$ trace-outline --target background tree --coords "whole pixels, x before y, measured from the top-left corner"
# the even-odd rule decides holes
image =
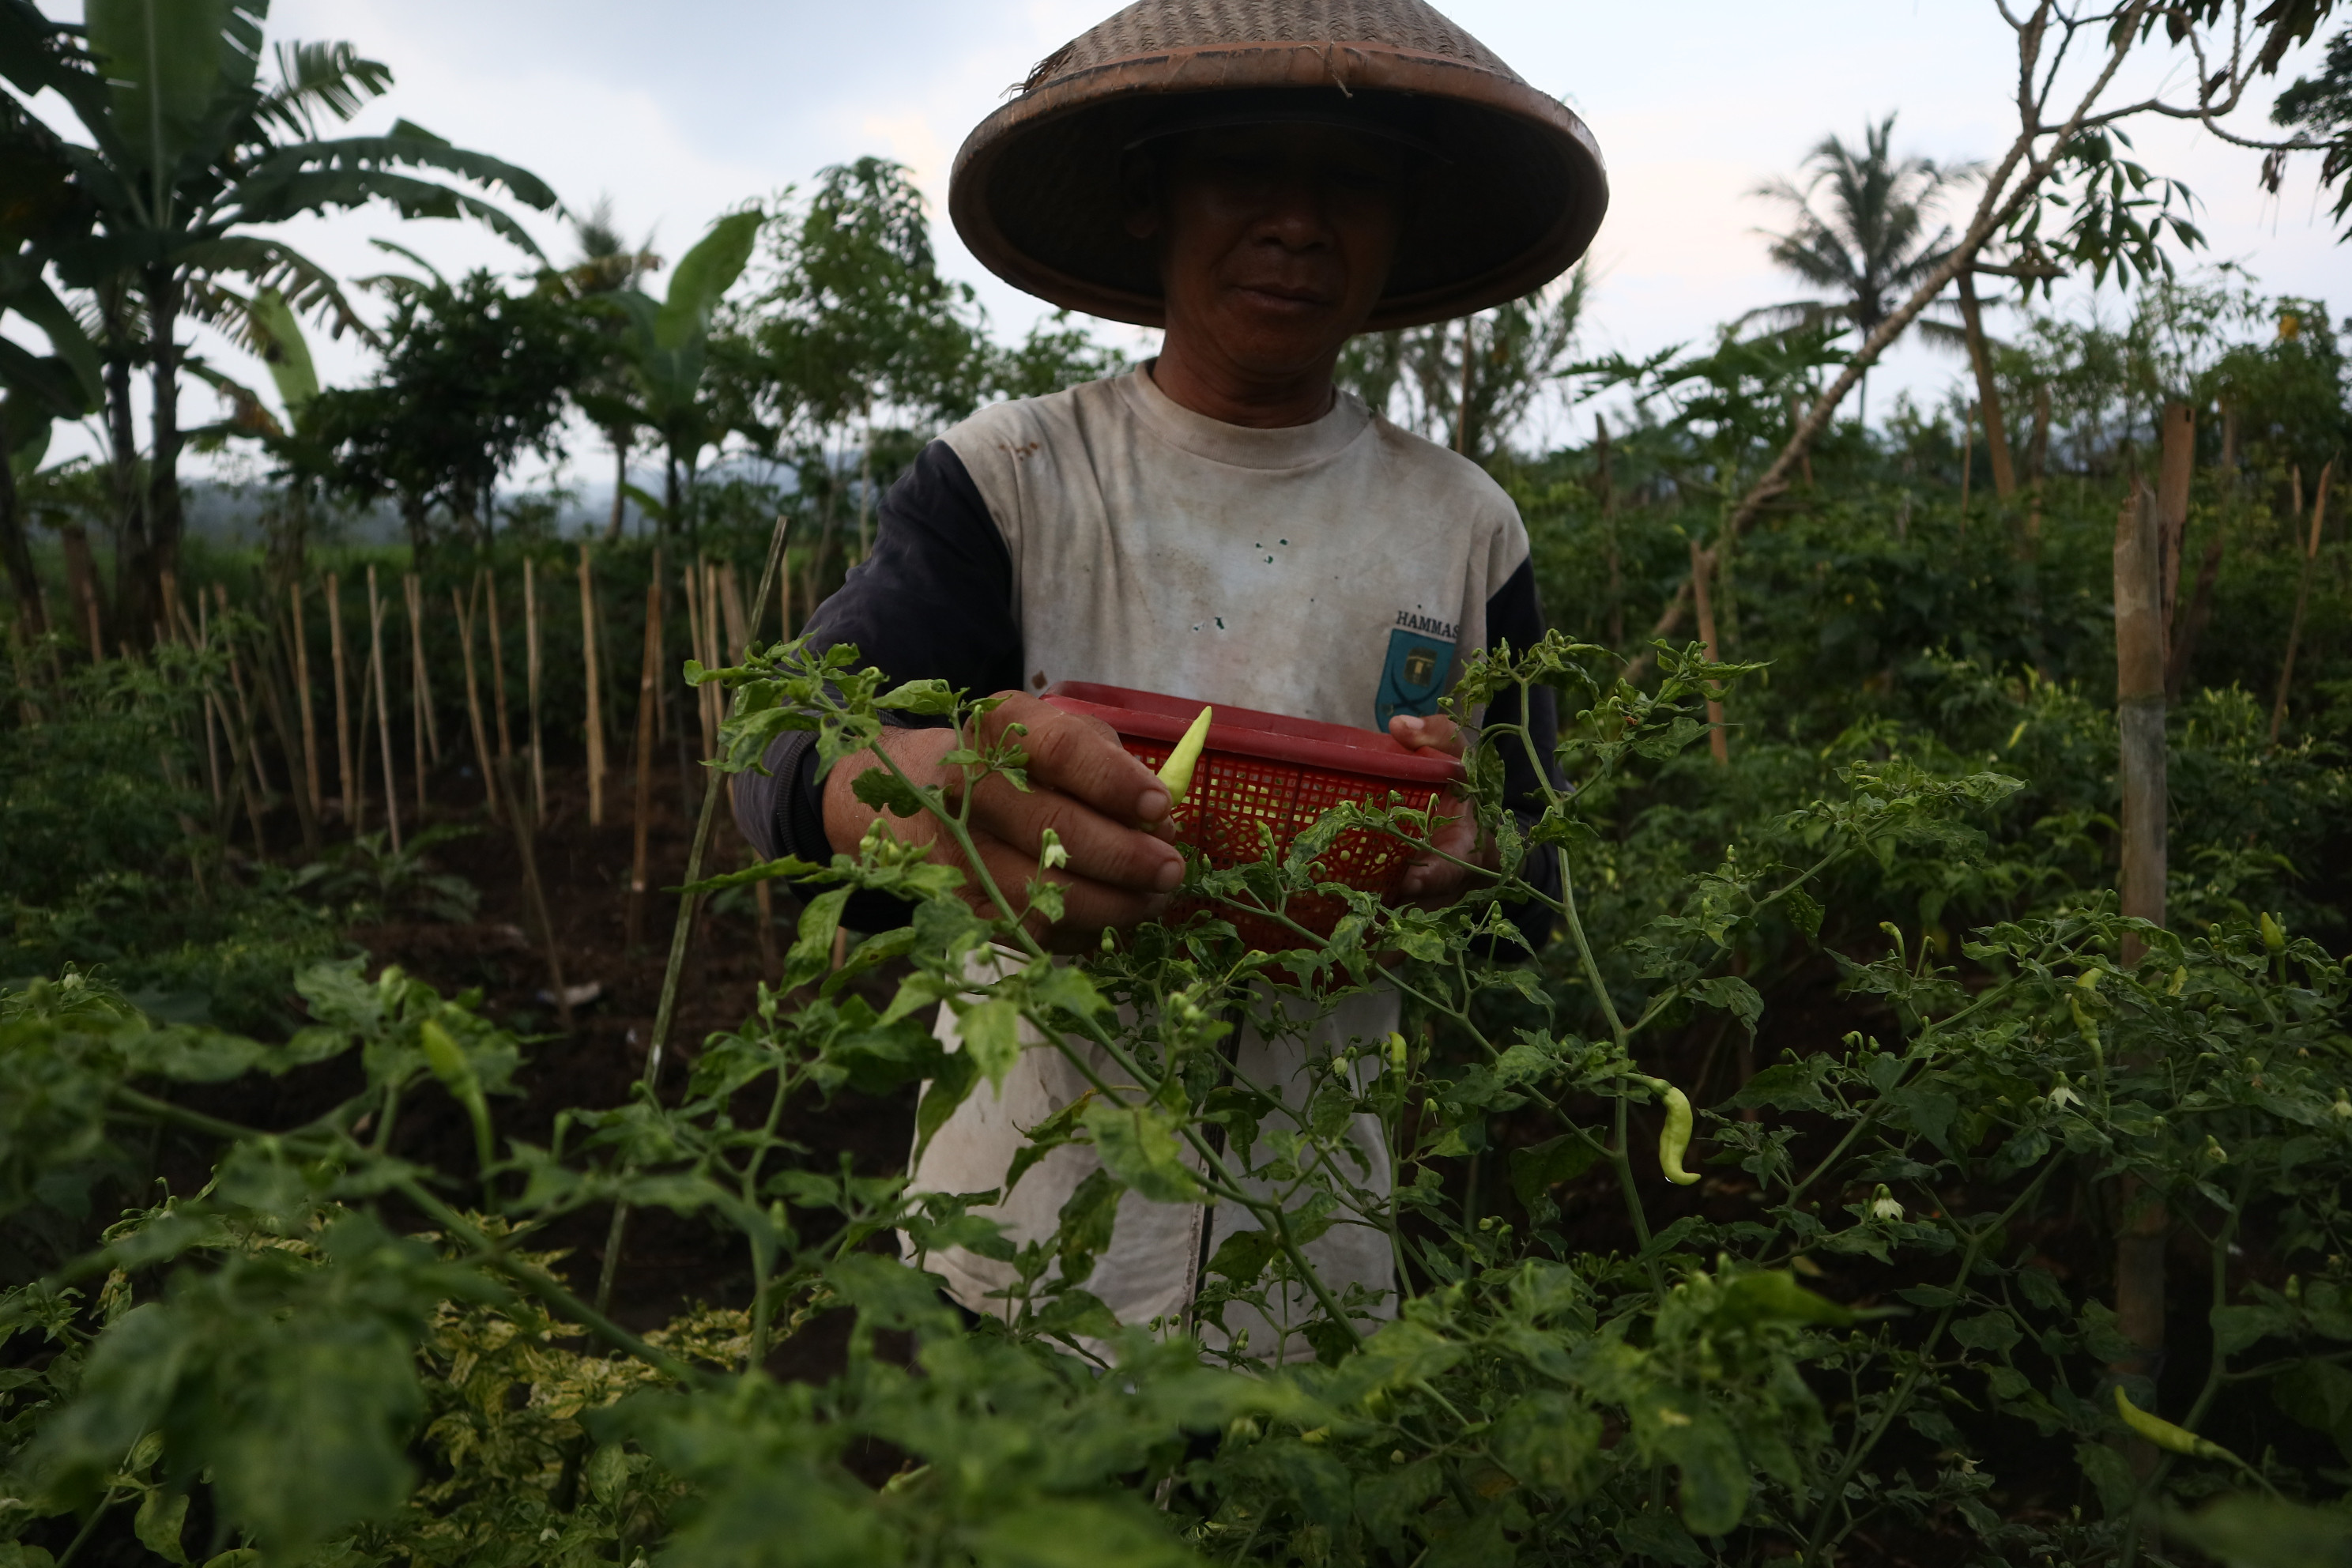
[[[721,218],[678,262],[661,303],[632,287],[591,296],[591,302],[606,319],[619,322],[618,351],[628,370],[626,389],[600,383],[583,391],[580,402],[592,419],[607,429],[637,425],[651,427],[663,444],[666,489],[658,506],[665,531],[692,530],[695,482],[703,451],[724,441],[733,423],[711,386],[711,328],[721,299],[740,276],[756,242],[764,215],[755,206]],[[619,520],[617,498],[613,528]]]
[[[1802,185],[1778,177],[1757,187],[1755,194],[1793,209],[1795,221],[1789,232],[1768,235],[1771,260],[1829,297],[1760,307],[1741,319],[1780,329],[1840,322],[1866,339],[1887,319],[1899,297],[1911,291],[1949,255],[1955,236],[1948,225],[1930,229],[1934,207],[1947,188],[1978,173],[1974,164],[1941,165],[1921,155],[1896,159],[1890,151],[1895,113],[1866,130],[1859,151],[1832,132],[1806,155],[1810,176]],[[1961,346],[1961,328],[1924,317],[1917,326],[1931,340]],[[1866,417],[1867,374],[1860,395]]]
[[[60,141],[10,98],[0,97],[0,320],[13,313],[44,332],[53,350],[44,356],[0,335],[0,550],[24,626],[36,637],[47,629],[26,528],[19,508],[15,468],[37,465],[54,420],[78,418],[101,403],[104,390],[98,355],[76,318],[42,276],[41,253],[88,229],[90,215],[71,186],[71,167]],[[0,12],[0,29],[9,25],[9,15]]]
[[[106,331],[109,417],[119,473],[127,467],[131,365],[143,362],[151,378],[151,429],[144,494],[124,481],[118,530],[117,616],[121,636],[143,640],[157,618],[162,576],[176,565],[181,532],[179,393],[184,317],[218,312],[226,301],[207,284],[224,277],[278,287],[301,310],[327,310],[341,328],[361,325],[331,275],[266,229],[296,216],[387,200],[405,217],[478,217],[536,251],[508,214],[478,195],[404,171],[435,169],[541,208],[554,205],[553,193],[528,173],[399,121],[388,136],[319,140],[317,115],[343,119],[390,85],[391,72],[343,45],[279,48],[276,85],[258,82],[266,0],[89,0],[81,29],[51,22],[28,0],[0,0],[0,77],[25,97],[55,90],[91,140],[70,152],[75,190],[93,209],[92,231],[42,256],[67,285],[90,291]]]
[[[605,195],[586,216],[574,216],[572,223],[579,253],[567,268],[550,275],[549,282],[577,301],[593,300],[635,289],[639,279],[662,267],[664,259],[652,250],[652,237],[633,250],[623,238],[614,221],[611,198]],[[583,408],[592,403],[613,415],[611,422],[599,425],[614,452],[614,475],[611,510],[605,535],[608,542],[619,538],[625,512],[629,458],[637,424],[627,404],[631,366],[624,348],[615,341],[613,353],[579,390]],[[607,339],[616,339],[625,327],[622,319],[607,317],[603,323]]]
[[[1385,417],[1483,462],[1494,458],[1515,434],[1544,390],[1566,372],[1589,295],[1587,273],[1580,266],[1556,287],[1460,321],[1362,335],[1346,346],[1335,378]]]
[[[902,164],[869,157],[824,170],[804,206],[785,206],[769,226],[761,289],[745,306],[740,331],[757,356],[757,400],[768,444],[796,456],[804,493],[818,502],[818,535],[807,566],[813,591],[832,549],[848,489],[851,449],[856,449],[856,499],[861,547],[878,479],[875,458],[877,421],[919,427],[960,417],[976,406],[989,388],[991,367],[982,316],[971,289],[939,274],[923,198]]]
[[[457,533],[485,542],[494,528],[494,493],[500,477],[528,450],[551,460],[560,455],[570,392],[589,374],[598,351],[591,329],[569,301],[539,289],[514,291],[488,271],[476,271],[454,285],[438,276],[381,279],[396,300],[382,364],[366,386],[320,393],[305,423],[333,489],[352,500],[395,499],[415,548],[425,552],[435,536],[431,515],[437,507]]]

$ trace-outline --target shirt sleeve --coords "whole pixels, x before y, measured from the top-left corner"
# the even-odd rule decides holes
[[[1565,787],[1555,760],[1558,733],[1556,696],[1550,688],[1536,687],[1528,696],[1526,727],[1542,773],[1527,754],[1528,749],[1513,742],[1503,747],[1504,804],[1526,829],[1540,818],[1545,804],[1543,782],[1559,790]],[[1548,629],[1535,584],[1531,561],[1524,560],[1488,600],[1486,614],[1489,649],[1504,646],[1521,652],[1540,641]],[[1561,882],[1558,847],[1541,846],[1530,849],[1521,869],[1522,879],[1546,898],[1559,899]],[[1534,948],[1540,949],[1549,936],[1554,918],[1550,908],[1538,899],[1530,899],[1504,910]],[[1486,724],[1518,724],[1521,719],[1519,692],[1508,689],[1489,702],[1486,715]]]
[[[806,629],[819,650],[847,643],[893,681],[936,677],[954,687],[985,695],[1021,685],[1022,642],[1013,609],[1013,566],[1002,533],[961,461],[949,446],[935,439],[885,496],[878,509],[877,547],[811,617]],[[772,744],[764,760],[767,772],[748,771],[735,775],[731,801],[739,828],[763,858],[794,857],[823,864],[835,852],[825,837],[814,734],[791,731]],[[905,901],[863,891],[853,896],[843,918],[855,929],[879,931],[906,922]],[[929,727],[945,721],[891,714],[888,721]]]

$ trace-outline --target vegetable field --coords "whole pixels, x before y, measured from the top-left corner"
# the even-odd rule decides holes
[[[1205,911],[1056,960],[1019,918],[1055,887],[965,884],[880,830],[827,864],[760,861],[734,828],[726,791],[788,729],[845,758],[900,713],[966,725],[965,783],[1023,767],[1018,735],[979,740],[991,694],[899,684],[799,634],[872,542],[876,500],[932,434],[972,407],[1123,368],[1066,319],[1008,344],[932,262],[928,216],[901,169],[870,159],[719,223],[668,270],[587,220],[578,258],[524,258],[513,277],[380,279],[381,365],[365,386],[320,387],[289,349],[348,301],[341,283],[225,237],[90,284],[26,226],[0,303],[52,341],[4,357],[10,600],[0,630],[0,1568],[111,1564],[2316,1564],[2352,1559],[2352,388],[2331,307],[2197,265],[2123,176],[2129,150],[2068,141],[2072,174],[2004,217],[1974,287],[2016,287],[2006,339],[1969,313],[1944,404],[1848,398],[1881,324],[1802,312],[1636,363],[1577,349],[1599,283],[1350,346],[1341,380],[1381,410],[1482,460],[1527,520],[1549,636],[1466,662],[1453,710],[1543,685],[1559,696],[1560,776],[1532,823],[1501,807],[1502,759],[1538,743],[1512,723],[1477,732],[1466,790],[1503,870],[1438,912],[1317,881],[1314,856],[1344,830],[1424,837],[1425,816],[1377,802],[1333,811],[1286,851],[1187,879]],[[323,155],[312,122],[390,74],[315,47],[257,85],[257,22],[192,210],[263,229],[327,167],[369,191],[492,223],[538,183],[415,130]],[[177,427],[134,430],[127,374],[175,375],[175,309],[274,351],[279,413],[208,366],[230,412],[196,438],[263,465],[259,545],[181,532]],[[1039,1125],[994,1194],[910,1193],[908,1153],[1034,1049],[1066,1052],[1092,1091]],[[1087,1287],[1126,1195],[1243,1212],[1181,1321],[1121,1323]],[[1236,1027],[1294,1036],[1375,985],[1405,999],[1398,1033],[1343,1042],[1290,1086],[1235,1075]],[[571,442],[659,471],[572,532],[516,466]],[[1047,1240],[1016,1245],[977,1211],[1066,1145],[1097,1155]],[[1334,1291],[1303,1249],[1343,1225],[1386,1238],[1397,1299]],[[0,32],[0,63],[102,118],[73,37]],[[951,1307],[920,1261],[955,1246],[1010,1270],[996,1318]],[[961,837],[971,796],[879,772],[860,798]],[[90,414],[124,443],[96,460],[47,461],[50,430]],[[2050,270],[2120,277],[2096,318],[2051,302]],[[909,924],[846,930],[855,889],[907,899]],[[1539,447],[1528,412],[1543,398],[1575,408],[1577,440]],[[1558,897],[1519,876],[1538,846],[1561,851]],[[1500,911],[1535,897],[1550,934],[1531,946]],[[1349,1131],[1369,1116],[1395,1173],[1384,1186]],[[1293,918],[1309,895],[1346,906],[1328,937]],[[470,385],[488,342],[512,379]],[[1291,944],[1252,950],[1233,914]]]

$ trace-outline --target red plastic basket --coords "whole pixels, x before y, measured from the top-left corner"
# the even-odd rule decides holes
[[[1180,840],[1219,869],[1264,858],[1268,835],[1277,854],[1326,811],[1347,802],[1393,803],[1424,812],[1463,773],[1456,759],[1416,753],[1381,732],[1217,704],[1190,791],[1174,813]],[[1101,718],[1117,731],[1129,752],[1156,771],[1204,705],[1201,700],[1089,682],[1064,681],[1046,688],[1042,700],[1066,710]],[[1394,837],[1359,828],[1343,832],[1316,863],[1318,879],[1383,895],[1391,892],[1413,851]],[[1218,904],[1214,908],[1254,949],[1276,952],[1298,945],[1297,934],[1271,919]],[[1336,897],[1315,895],[1290,900],[1286,916],[1318,935],[1329,935],[1346,908]],[[1177,922],[1205,904],[1186,899],[1171,906],[1167,918]]]

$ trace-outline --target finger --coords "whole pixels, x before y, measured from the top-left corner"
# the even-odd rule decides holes
[[[1136,892],[1164,893],[1173,889],[1184,875],[1182,857],[1168,841],[1127,821],[1115,820],[1057,788],[1038,785],[1023,792],[1003,778],[985,779],[973,795],[972,814],[975,826],[1034,868],[1050,829],[1068,857],[1067,868],[1073,876]]]
[[[1097,718],[1070,713],[1018,692],[999,705],[982,722],[983,733],[994,740],[1007,724],[1019,723],[1027,730],[1021,745],[1028,755],[1030,782],[1045,784],[1084,803],[1111,821],[1153,825],[1170,816],[1170,793],[1154,773],[1126,750],[1114,729]]]
[[[1413,750],[1456,757],[1465,754],[1465,736],[1460,725],[1449,716],[1398,714],[1390,719],[1390,735],[1401,743]]]
[[[982,836],[974,840],[992,879],[1015,909],[1024,911],[1024,921],[1034,934],[1044,934],[1048,929],[1041,912],[1027,909],[1027,889],[1032,879],[1048,881],[1063,889],[1064,917],[1053,929],[1096,940],[1104,927],[1126,928],[1162,914],[1171,901],[1168,894],[1118,888],[1065,871],[1039,872],[1034,858],[1007,844]],[[969,889],[977,904],[992,914],[998,912],[987,905],[985,892],[975,884]]]

